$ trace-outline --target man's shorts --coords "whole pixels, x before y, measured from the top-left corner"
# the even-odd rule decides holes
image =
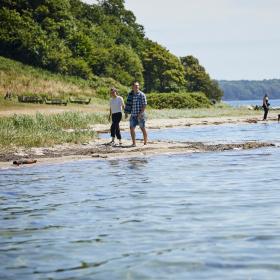
[[[131,116],[130,119],[130,128],[135,128],[138,124],[140,128],[145,128],[145,117],[144,117],[140,119],[135,116]]]

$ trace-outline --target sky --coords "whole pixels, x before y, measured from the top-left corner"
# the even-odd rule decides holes
[[[136,17],[138,23],[144,26],[146,37],[164,46],[172,53],[179,57],[188,55],[192,55],[199,59],[201,65],[205,67],[211,78],[219,80],[245,80],[280,79],[280,0],[125,0],[125,7],[133,12]],[[98,2],[94,0],[82,0],[90,5]]]

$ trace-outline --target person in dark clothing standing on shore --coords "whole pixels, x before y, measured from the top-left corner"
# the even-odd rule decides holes
[[[263,98],[263,105],[264,113],[263,120],[264,122],[267,118],[268,113],[270,104],[269,103],[269,99],[267,94],[265,94]]]
[[[120,146],[122,144],[121,139],[122,139],[121,136],[119,124],[122,118],[122,111],[124,108],[124,101],[122,97],[118,95],[118,93],[116,89],[115,88],[111,88],[110,93],[111,91],[110,108],[109,120],[112,119],[111,130],[110,128],[111,134],[112,139],[110,143],[111,144],[115,144],[115,138],[116,136],[119,141]]]

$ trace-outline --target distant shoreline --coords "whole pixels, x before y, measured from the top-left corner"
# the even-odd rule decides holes
[[[259,101],[263,99],[261,98],[257,98],[259,99],[222,99],[222,102],[231,101]],[[270,98],[270,100],[280,100],[280,98]]]

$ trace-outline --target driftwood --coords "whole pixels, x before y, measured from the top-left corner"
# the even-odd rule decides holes
[[[91,98],[76,98],[70,97],[69,99],[70,103],[84,104],[88,105],[91,101]]]
[[[20,159],[22,160],[17,160],[13,161],[13,164],[16,165],[28,164],[32,164],[37,162],[37,160],[31,159]]]

